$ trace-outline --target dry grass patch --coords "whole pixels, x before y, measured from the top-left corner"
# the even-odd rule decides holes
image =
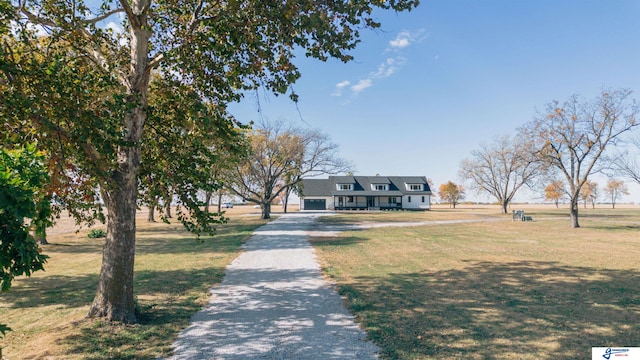
[[[580,229],[571,229],[565,210],[542,207],[526,209],[534,216],[535,222],[514,222],[508,221],[375,229],[347,232],[336,238],[317,238],[313,240],[326,273],[338,283],[339,290],[370,336],[383,350],[383,359],[530,359],[553,358],[567,359],[590,358],[591,346],[638,346],[640,339],[640,229],[640,209],[583,210]]]
[[[102,240],[86,238],[87,230],[50,236],[50,244],[42,248],[50,257],[44,272],[34,273],[32,277],[16,279],[10,291],[0,296],[0,319],[13,329],[0,343],[4,355],[9,359],[152,359],[170,354],[170,345],[179,330],[186,326],[192,314],[206,304],[209,288],[222,280],[224,269],[239,252],[240,246],[263,221],[254,216],[233,216],[234,212],[229,212],[232,219],[229,224],[219,226],[218,234],[199,243],[178,224],[150,223],[138,219],[135,279],[139,324],[125,325],[84,319],[95,293],[100,265]]]

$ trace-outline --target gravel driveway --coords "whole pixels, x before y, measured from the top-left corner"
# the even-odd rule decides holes
[[[284,215],[257,230],[245,246],[245,251],[227,267],[222,284],[212,289],[209,305],[193,317],[191,325],[180,333],[173,345],[175,351],[172,359],[377,359],[378,348],[365,339],[366,335],[357,325],[344,307],[342,300],[330,283],[323,279],[313,249],[307,240],[307,232],[319,215],[313,214],[294,213]]]

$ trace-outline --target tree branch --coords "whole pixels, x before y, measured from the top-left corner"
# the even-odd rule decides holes
[[[87,142],[82,139],[75,138],[64,129],[64,128],[45,119],[39,115],[32,115],[32,120],[39,124],[43,127],[47,127],[53,130],[60,137],[65,140],[79,145],[83,152],[91,161],[99,166],[101,171],[106,172],[107,170],[106,164],[97,150]]]
[[[126,11],[122,8],[117,8],[106,13],[91,19],[86,19],[81,21],[80,23],[86,25],[96,24],[97,23],[104,20],[113,15],[119,13],[124,12]]]
[[[204,4],[204,0],[200,0],[196,6],[193,13],[188,25],[187,28],[189,32],[193,32],[193,31],[197,25],[199,20],[198,21],[199,16]]]
[[[24,6],[25,5],[24,3],[19,6],[15,8],[16,12],[24,14],[27,18],[30,21],[36,24],[44,26],[57,27],[56,23],[52,21],[38,16],[34,14],[27,10]]]
[[[128,78],[120,69],[116,68],[111,69],[108,64],[110,63],[107,58],[102,51],[99,46],[89,46],[87,50],[87,55],[93,62],[107,73],[113,71],[119,79],[123,85],[128,86]],[[90,43],[93,39],[93,35],[87,31],[84,27],[77,25],[76,28]]]
[[[154,58],[149,61],[148,65],[148,69],[150,70],[154,69],[161,63],[164,58],[164,53],[158,53]]]
[[[127,0],[119,0],[120,3],[129,20],[131,26],[139,27],[140,25],[135,14],[134,13]]]

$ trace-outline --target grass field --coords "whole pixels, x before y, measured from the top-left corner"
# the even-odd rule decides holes
[[[505,221],[381,228],[341,233],[338,237],[313,238],[326,275],[336,281],[340,292],[373,341],[381,347],[384,359],[591,359],[591,346],[640,346],[640,208],[608,209],[581,209],[580,229],[571,229],[566,208],[524,206],[526,212],[534,217],[534,222],[512,222],[509,215],[499,215],[496,207],[464,207],[458,209],[436,208],[429,212],[349,213],[323,218],[324,223],[349,224],[372,222],[490,219],[505,218]]]
[[[209,288],[222,280],[223,270],[238,253],[241,245],[251,234],[254,228],[266,222],[259,219],[259,215],[239,216],[249,211],[258,211],[247,206],[228,210],[231,222],[220,226],[218,234],[199,243],[176,222],[170,225],[159,223],[148,224],[141,215],[138,220],[135,278],[135,285],[140,323],[133,325],[115,325],[107,322],[84,319],[95,293],[101,258],[102,240],[86,238],[87,230],[49,236],[50,245],[43,246],[43,250],[50,258],[45,266],[46,271],[34,273],[31,278],[17,278],[9,292],[0,295],[0,321],[13,329],[0,343],[5,359],[153,359],[170,354],[170,345],[178,331],[187,326],[191,316],[207,302]]]
[[[383,359],[590,359],[591,346],[640,346],[640,208],[581,210],[581,229],[570,229],[567,209],[522,205],[535,222],[512,222],[509,215],[498,214],[497,207],[463,206],[456,210],[438,206],[428,212],[367,212],[345,213],[323,218],[324,222],[338,225],[456,220],[473,222],[367,229],[312,239],[327,276],[333,278],[349,306],[373,340],[381,347]],[[44,272],[37,272],[30,278],[17,278],[11,290],[0,295],[0,321],[14,328],[0,343],[6,359],[153,359],[168,355],[173,337],[207,301],[209,288],[221,280],[223,270],[255,228],[263,223],[256,208],[240,207],[228,210],[233,221],[219,228],[219,234],[198,244],[179,224],[147,223],[139,218],[135,281],[140,323],[132,326],[84,319],[95,291],[100,263],[102,240],[86,238],[86,230],[49,236],[51,244],[43,247],[45,253],[51,256]]]

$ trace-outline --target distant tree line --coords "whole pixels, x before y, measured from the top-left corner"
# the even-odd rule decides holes
[[[640,167],[639,163],[640,141],[634,135],[638,126],[638,104],[632,99],[630,89],[603,90],[595,99],[584,99],[576,94],[564,102],[552,101],[529,122],[518,128],[516,136],[497,136],[491,143],[483,144],[460,164],[460,177],[474,190],[488,194],[497,200],[503,213],[507,213],[507,207],[521,188],[544,189],[544,199],[557,204],[565,198],[570,204],[571,227],[579,227],[579,200],[594,206],[599,195],[598,185],[589,178],[596,174],[604,174],[611,177],[603,191],[614,208],[621,196],[629,194],[624,181],[613,179],[617,175],[640,183]]]

